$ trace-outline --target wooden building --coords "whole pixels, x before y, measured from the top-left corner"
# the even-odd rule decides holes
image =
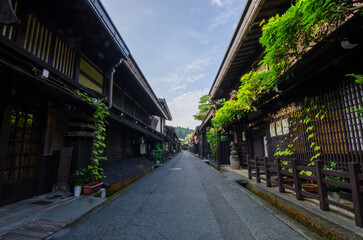
[[[338,162],[345,169],[347,162],[357,161],[362,164],[361,155],[362,151],[361,125],[359,115],[348,110],[360,106],[362,100],[361,85],[354,83],[353,79],[345,76],[350,73],[361,73],[361,61],[356,61],[361,51],[361,42],[357,41],[356,47],[346,50],[342,44],[342,39],[359,39],[362,30],[357,30],[362,20],[360,16],[355,16],[334,32],[334,37],[329,39],[329,44],[320,43],[314,47],[298,62],[293,65],[293,78],[278,83],[278,90],[261,97],[256,103],[257,109],[224,128],[224,133],[237,140],[240,144],[241,160],[245,161],[247,155],[256,156],[260,158],[274,155],[277,147],[288,134],[288,125],[285,119],[289,117],[295,120],[296,116],[292,112],[297,114],[305,99],[316,99],[316,105],[328,107],[326,120],[314,122],[318,137],[315,142],[322,147],[321,157],[326,161],[333,160]],[[237,90],[242,76],[255,68],[254,64],[260,60],[262,55],[262,47],[259,42],[261,35],[261,28],[258,23],[273,16],[277,13],[282,14],[290,5],[290,1],[281,1],[266,1],[260,8],[256,8],[259,1],[248,1],[215,79],[209,93],[211,99],[215,100],[223,98],[227,100],[231,98],[231,94]],[[305,139],[293,157],[299,159],[303,162],[311,158],[313,151],[309,150],[309,140]],[[299,133],[307,139],[308,135],[302,128]]]
[[[14,0],[11,6],[20,22],[10,25],[5,20],[0,25],[0,74],[1,78],[0,99],[0,206],[27,198],[52,191],[61,173],[67,176],[71,172],[89,164],[94,123],[90,117],[94,111],[93,107],[77,98],[73,93],[77,88],[87,93],[92,97],[102,99],[111,108],[107,133],[107,156],[110,162],[147,155],[154,143],[163,141],[163,128],[165,120],[171,117],[154,93],[135,61],[125,43],[99,0],[58,0],[52,1],[36,0],[32,1]],[[68,152],[72,156],[68,157],[69,163],[60,161],[60,155],[64,156]]]
[[[174,155],[180,151],[181,144],[175,130],[175,127],[170,126],[166,126],[166,135],[165,139],[166,149],[165,149],[170,155]]]
[[[291,168],[294,164],[299,167],[313,167],[314,160],[321,160],[322,164],[329,167],[331,163],[336,164],[336,169],[348,173],[350,163],[359,163],[357,172],[361,172],[363,159],[362,116],[351,110],[361,107],[363,102],[363,86],[354,82],[347,74],[362,74],[363,32],[362,28],[363,18],[357,12],[330,33],[327,37],[313,46],[289,69],[290,73],[288,80],[278,79],[277,88],[259,97],[253,104],[255,109],[230,123],[219,130],[219,134],[227,136],[229,141],[233,141],[237,144],[241,167],[253,169],[252,176],[259,176],[260,171],[267,172],[268,164],[275,166],[277,153],[283,153],[283,157]],[[259,62],[264,56],[262,47],[258,39],[262,36],[261,21],[267,20],[277,14],[282,14],[292,5],[290,0],[248,0],[242,14],[209,93],[210,99],[214,101],[220,99],[233,99],[241,83],[240,78],[252,70],[259,70]],[[363,214],[357,210],[362,202],[362,193],[358,191],[355,196],[354,208],[348,208],[355,213],[357,226],[363,226],[361,221]],[[299,181],[307,177],[286,172],[286,176],[293,177],[297,184],[293,189],[298,199],[302,199],[301,187]],[[321,206],[327,203],[325,190],[319,194],[310,197],[319,199]],[[201,125],[208,125],[210,120],[208,117]],[[258,165],[266,159],[267,163],[259,168]],[[314,178],[308,179],[312,181],[320,181]],[[228,152],[229,144],[224,149]],[[347,209],[343,204],[338,206]],[[321,210],[328,210],[325,206]],[[356,185],[348,188],[354,189]],[[218,161],[223,161],[219,156]]]

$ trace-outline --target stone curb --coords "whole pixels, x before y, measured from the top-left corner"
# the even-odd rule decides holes
[[[356,226],[353,220],[349,219],[331,211],[321,211],[319,207],[308,202],[304,201],[300,201],[285,194],[279,192],[274,188],[269,188],[263,185],[265,183],[257,183],[253,180],[251,180],[244,176],[233,172],[231,173],[236,174],[243,179],[239,184],[244,186],[247,189],[255,194],[262,199],[282,211],[289,216],[326,239],[363,239],[363,229]],[[224,168],[225,171],[232,172]]]

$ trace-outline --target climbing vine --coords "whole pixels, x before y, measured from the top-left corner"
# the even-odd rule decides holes
[[[206,133],[207,142],[208,142],[211,149],[211,155],[212,159],[216,160],[216,155],[217,143],[217,139],[218,135],[216,129],[212,128],[210,128]],[[219,136],[221,137],[220,139],[222,142],[226,140],[226,137],[224,136]]]
[[[91,163],[88,167],[91,182],[92,181],[99,181],[100,179],[105,177],[103,170],[100,166],[100,161],[107,160],[107,156],[105,154],[106,146],[105,142],[106,138],[106,127],[108,123],[106,118],[110,115],[109,110],[105,103],[100,99],[95,98],[91,97],[86,93],[79,90],[76,90],[72,92],[82,100],[90,104],[96,108],[96,109],[92,116],[95,121],[95,128],[92,149]]]
[[[289,124],[290,132],[281,142],[281,144],[286,143],[288,145],[284,148],[278,144],[274,156],[277,157],[289,157],[295,154],[297,145],[301,144],[305,141],[297,141],[302,137],[306,138],[308,142],[309,147],[312,154],[309,160],[310,160],[307,166],[314,166],[314,160],[318,159],[321,155],[321,147],[318,143],[317,137],[315,133],[319,130],[315,127],[323,125],[324,124],[318,124],[318,122],[323,121],[326,117],[328,112],[327,111],[329,104],[325,105],[323,104],[319,104],[319,100],[318,97],[306,97],[300,105],[296,106],[294,111],[289,115]],[[307,175],[311,175],[311,171],[300,171]],[[286,165],[288,161],[286,161]]]
[[[278,79],[289,78],[288,70],[297,61],[309,50],[317,43],[321,41],[351,15],[362,8],[362,1],[338,0],[328,0],[324,1],[312,0],[298,0],[282,15],[277,15],[269,19],[267,23],[261,21],[262,29],[262,36],[259,41],[265,49],[263,58],[260,62],[260,68],[267,69],[258,72],[254,70],[242,76],[240,85],[236,97],[224,103],[222,107],[218,109],[212,121],[214,128],[219,129],[231,123],[235,120],[240,118],[247,113],[257,109],[252,105],[257,102],[260,96],[269,92],[277,86]]]

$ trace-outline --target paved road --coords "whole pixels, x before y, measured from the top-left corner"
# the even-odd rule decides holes
[[[56,239],[133,239],[207,239],[306,239],[281,219],[280,214],[265,208],[247,191],[229,182],[225,176],[189,153],[183,151],[170,161],[138,181],[107,204],[88,215],[77,224],[56,234]]]

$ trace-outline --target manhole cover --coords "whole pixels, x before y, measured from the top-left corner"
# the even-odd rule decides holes
[[[181,168],[169,168],[169,170],[181,170]]]
[[[39,200],[41,201],[37,201],[30,203],[32,204],[43,205],[47,205],[53,203],[50,201]]]

